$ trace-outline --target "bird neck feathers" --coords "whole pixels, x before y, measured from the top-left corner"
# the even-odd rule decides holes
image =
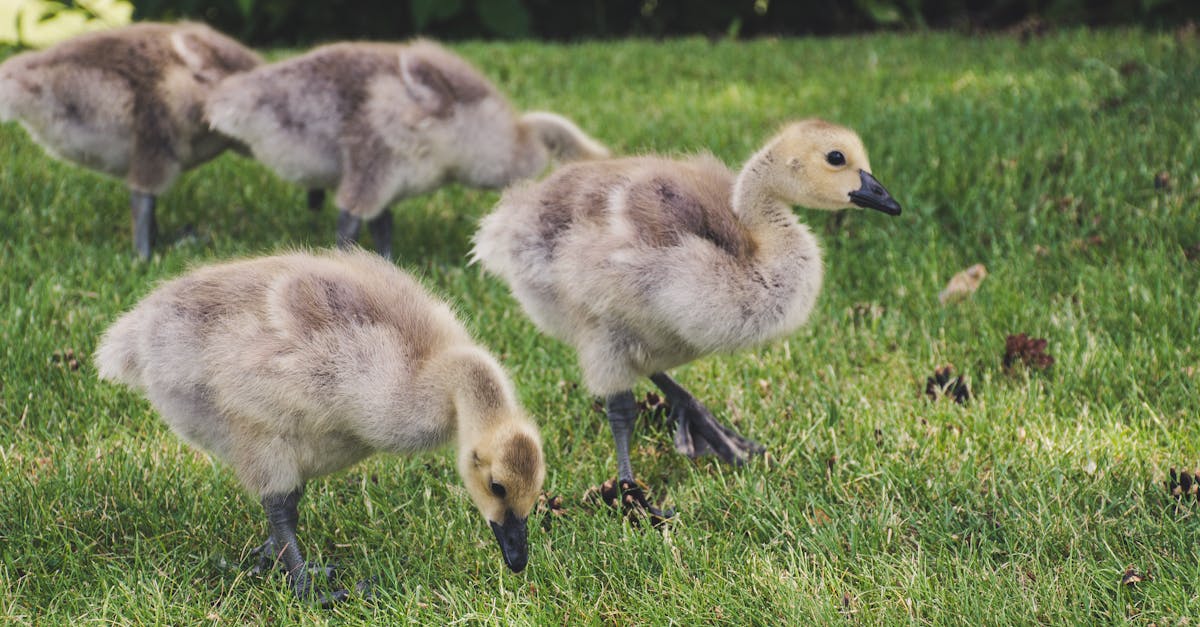
[[[511,382],[493,358],[485,352],[477,348],[453,349],[438,360],[431,374],[436,378],[435,385],[441,386],[450,403],[455,419],[459,440],[490,431],[507,417],[519,414]]]
[[[773,186],[775,177],[776,159],[773,142],[750,158],[736,178],[732,193],[732,206],[740,222],[753,233],[760,244],[769,242],[772,238],[772,233],[794,230],[799,224],[790,206],[780,200]]]

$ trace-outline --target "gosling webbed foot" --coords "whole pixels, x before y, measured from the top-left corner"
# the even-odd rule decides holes
[[[677,451],[692,458],[710,454],[716,455],[727,463],[737,466],[745,463],[751,456],[765,453],[765,447],[739,434],[717,420],[709,409],[663,372],[650,377],[665,395],[670,406],[669,417],[676,421],[675,446]]]
[[[248,573],[255,576],[264,576],[274,570],[278,570],[282,572],[287,572],[272,538],[268,537],[266,541],[257,547],[251,550],[249,556],[254,562]],[[306,559],[304,566],[309,576],[314,577],[321,574],[328,580],[333,580],[339,568],[338,562],[316,563]]]
[[[652,503],[647,493],[648,485],[638,480],[631,481],[614,478],[606,481],[597,488],[591,488],[598,492],[600,499],[605,505],[621,512],[634,524],[639,524],[643,520],[648,520],[653,527],[657,527],[674,518],[675,512],[670,509],[663,510]]]

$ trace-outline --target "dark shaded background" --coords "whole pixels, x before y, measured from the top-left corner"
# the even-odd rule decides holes
[[[884,30],[909,30],[927,28],[979,31],[1001,30],[1027,34],[1054,27],[1133,25],[1155,28],[1176,28],[1200,18],[1200,0],[724,0],[585,0],[578,2],[559,0],[360,0],[344,2],[313,2],[309,0],[135,0],[135,19],[200,19],[253,45],[297,46],[339,39],[402,39],[418,33],[445,39],[501,39],[524,38],[570,40],[636,36],[657,37],[690,35],[751,37],[769,35],[829,35]]]

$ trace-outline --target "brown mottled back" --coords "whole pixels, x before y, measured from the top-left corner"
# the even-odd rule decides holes
[[[471,104],[497,92],[490,82],[474,68],[460,58],[438,45],[428,41],[418,40],[406,47],[402,53],[409,56],[408,67],[413,78],[438,94],[442,103],[436,110],[437,117],[445,117],[451,114],[455,104]]]
[[[709,241],[732,256],[741,257],[754,253],[753,241],[733,211],[731,200],[734,177],[726,167],[709,155],[684,162],[662,162],[646,159],[638,172],[637,177],[626,191],[626,211],[629,219],[643,242],[655,247],[669,247],[678,244],[684,235],[693,235]]]
[[[377,300],[360,286],[341,277],[313,273],[294,277],[279,289],[282,304],[294,318],[296,330],[302,337],[343,326],[378,324],[386,315]]]
[[[335,44],[323,48],[292,63],[281,66],[286,69],[281,72],[284,81],[293,80],[313,91],[329,91],[339,95],[335,102],[339,110],[330,114],[343,119],[355,116],[367,100],[369,95],[368,89],[374,77],[382,75],[400,76],[398,51],[400,47],[386,44],[353,45]],[[278,109],[286,111],[289,107],[288,91],[277,92],[286,98],[272,104]]]
[[[606,161],[586,164],[570,164],[558,170],[544,183],[539,192],[539,233],[547,248],[552,252],[559,238],[576,223],[601,222],[607,214],[608,195],[613,188],[626,184],[628,179],[620,167],[609,167]]]

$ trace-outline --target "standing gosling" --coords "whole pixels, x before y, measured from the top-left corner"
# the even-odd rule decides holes
[[[264,549],[279,556],[296,596],[311,599],[313,591],[296,538],[297,506],[307,481],[344,468],[377,451],[415,454],[456,439],[459,471],[473,501],[491,525],[508,567],[517,573],[527,565],[527,518],[539,495],[545,474],[539,432],[518,404],[510,380],[492,356],[474,343],[448,306],[434,299],[413,279],[373,253],[350,251],[320,255],[294,254],[231,262],[199,268],[156,289],[107,330],[95,355],[100,376],[142,391],[178,436],[230,464],[246,489],[262,499],[271,532]],[[323,604],[348,596],[341,590],[320,599]]]
[[[342,43],[323,46],[299,57],[272,64],[222,83],[205,106],[215,129],[247,143],[256,158],[285,179],[309,187],[309,208],[319,209],[324,201],[324,188],[336,187],[337,241],[343,248],[356,240],[365,219],[380,255],[391,257],[392,215],[387,206],[401,198],[423,193],[451,181],[484,188],[499,188],[542,172],[551,157],[563,160],[608,157],[608,151],[567,119],[553,113],[533,112],[518,116],[502,94],[470,64],[432,41],[418,41],[405,45],[374,43]]]
[[[818,242],[792,212],[793,204],[830,211],[859,205],[897,216],[902,209],[871,174],[867,156],[859,137],[849,129],[813,118],[789,125],[753,156],[736,176],[710,155],[683,160],[643,157],[570,165],[543,181],[509,189],[475,235],[474,257],[488,270],[505,280],[537,327],[577,348],[587,387],[606,398],[607,413],[616,446],[620,482],[635,486],[628,448],[636,409],[631,387],[643,375],[664,392],[676,423],[676,450],[693,457],[711,452],[734,464],[764,449],[718,422],[709,410],[664,372],[710,353],[733,351],[791,333],[806,320],[820,289],[823,271]]]
[[[202,117],[202,99],[221,78],[256,67],[261,61],[257,54],[204,25],[193,23],[169,24],[142,23],[121,28],[81,35],[46,50],[22,53],[0,64],[0,121],[18,120],[36,142],[52,155],[124,180],[130,190],[134,248],[144,260],[151,256],[156,237],[155,208],[156,196],[166,191],[182,171],[208,161],[233,144],[210,129]]]

